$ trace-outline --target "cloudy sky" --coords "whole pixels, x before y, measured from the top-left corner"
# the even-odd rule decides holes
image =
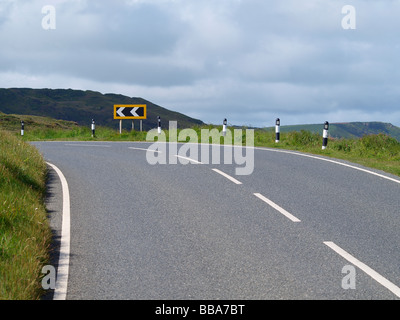
[[[273,126],[277,117],[281,118],[282,125],[310,123],[362,121],[381,121],[400,126],[400,0],[154,0],[0,0],[0,87],[69,88],[114,93],[144,98],[162,106],[202,120],[207,123],[220,124],[225,117],[230,124],[254,126]],[[47,6],[54,8],[55,14],[47,10]],[[345,10],[350,4],[355,11]]]

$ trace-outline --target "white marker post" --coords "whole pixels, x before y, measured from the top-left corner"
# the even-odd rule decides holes
[[[325,150],[328,142],[328,135],[329,123],[327,120],[324,124],[323,135],[323,141],[322,150]]]
[[[158,133],[160,136],[161,132],[161,120],[159,115],[158,117]]]
[[[21,136],[24,136],[24,121],[21,121]]]
[[[226,136],[226,129],[227,123],[227,119],[225,118],[223,122],[223,129],[222,130],[223,136]]]
[[[95,137],[95,122],[93,118],[92,121],[91,127],[92,133],[92,137]]]
[[[276,138],[275,142],[278,143],[280,139],[280,120],[278,117],[276,120],[275,133],[276,131]]]

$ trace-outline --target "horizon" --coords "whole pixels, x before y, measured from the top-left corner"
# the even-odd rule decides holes
[[[61,88],[41,88],[19,87],[10,87],[8,88],[0,88],[1,89],[17,89],[40,90],[68,90],[81,91],[85,92],[87,91],[92,92],[99,93],[103,95],[109,94],[118,95],[122,95],[117,93],[109,92],[104,93],[96,90],[86,89]],[[337,122],[333,122],[327,121],[331,124],[339,124],[362,123],[378,123],[389,124],[396,127],[400,128],[400,126],[395,125],[390,122],[372,120],[370,121],[364,121],[354,120],[356,121]],[[289,126],[315,125],[319,125],[323,126],[324,121],[320,123],[313,122],[315,123],[301,123],[283,124],[279,125],[282,127]],[[251,127],[260,129],[267,128],[275,128],[275,122],[276,118],[272,120],[273,124],[261,126],[251,126]],[[195,119],[202,121],[206,125],[222,125],[222,119],[220,123],[211,123],[205,122],[201,119]],[[245,127],[250,127],[243,124],[233,124],[228,121],[228,125],[232,126]],[[127,96],[123,95],[124,96],[130,98],[141,98],[153,103],[155,103],[143,97],[135,97]],[[176,112],[178,111],[169,109],[167,110]],[[0,112],[5,113],[1,110],[0,108]],[[158,106],[165,108],[161,105]],[[63,118],[58,120],[64,120]],[[282,119],[280,118],[280,119],[282,123]]]

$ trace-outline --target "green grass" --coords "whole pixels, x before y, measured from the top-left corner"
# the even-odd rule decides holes
[[[303,130],[298,132],[281,133],[281,138],[279,143],[275,143],[275,132],[255,131],[255,146],[286,149],[293,150],[345,160],[363,165],[364,166],[384,171],[395,175],[400,176],[400,143],[394,138],[384,134],[376,134],[366,135],[360,138],[340,139],[329,139],[327,149],[322,150],[322,135]]]
[[[7,132],[0,130],[0,299],[13,300],[26,300],[39,299],[42,293],[41,282],[41,268],[49,261],[49,249],[51,234],[47,219],[47,214],[44,202],[44,198],[46,190],[46,166],[41,156],[36,149]]]
[[[275,143],[275,134],[274,130],[256,129],[254,132],[254,146],[294,150],[346,160],[366,166],[384,171],[395,175],[400,176],[400,142],[394,138],[384,134],[376,134],[366,135],[361,138],[335,139],[330,138],[327,149],[322,150],[322,135],[304,130],[281,133],[280,143]],[[117,130],[106,127],[96,126],[96,136],[92,137],[91,131],[89,127],[80,127],[72,124],[63,128],[51,126],[37,126],[25,131],[24,141],[51,140],[82,141],[146,141],[146,136],[147,132],[131,131],[123,130],[121,135]],[[207,125],[191,127],[196,131],[200,143],[201,130],[206,129],[210,130],[215,129],[221,132],[222,126]],[[246,143],[245,127],[243,130],[243,139],[242,144]],[[16,136],[20,135],[19,130],[15,129],[13,131]],[[167,140],[169,140],[169,131],[163,129],[166,134]],[[219,141],[223,143],[223,137]],[[178,128],[178,135],[181,130]]]
[[[118,131],[107,127],[96,126],[95,137],[92,137],[92,131],[86,127],[80,127],[64,129],[50,128],[35,128],[30,131],[25,131],[23,139],[26,141],[55,141],[59,140],[70,141],[145,141],[147,132],[131,131],[123,130],[122,135]]]

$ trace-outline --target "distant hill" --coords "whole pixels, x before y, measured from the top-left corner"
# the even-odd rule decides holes
[[[35,116],[31,115],[25,115],[5,114],[0,111],[0,129],[2,129],[10,131],[19,132],[21,128],[21,121],[24,121],[25,129],[29,128],[29,130],[33,128],[39,128],[60,129],[67,130],[79,128],[79,126],[76,122],[63,120],[59,120],[48,117]]]
[[[40,89],[18,88],[12,88],[8,89],[0,89],[0,112],[7,114],[32,115],[43,116],[75,122],[84,126],[90,125],[91,119],[95,119],[96,124],[116,128],[119,126],[119,121],[113,119],[113,104],[147,104],[147,119],[143,120],[143,130],[148,130],[157,127],[157,116],[160,116],[162,123],[166,125],[170,120],[174,120],[178,122],[178,127],[186,128],[204,124],[201,120],[192,118],[180,113],[169,110],[144,99],[139,97],[132,97],[116,94],[104,94],[93,91],[87,91],[68,89]],[[124,127],[131,127],[132,123],[131,120],[126,120],[122,122]],[[135,120],[135,129],[139,129],[139,120]]]
[[[347,123],[329,123],[329,136],[335,138],[358,138],[370,134],[377,134],[381,133],[386,134],[400,141],[400,128],[393,125],[389,123],[377,122],[351,122]],[[285,132],[306,130],[313,132],[322,133],[323,129],[323,124],[308,124],[306,125],[295,125],[281,126],[280,130],[283,134]],[[266,129],[273,129],[272,127]]]

